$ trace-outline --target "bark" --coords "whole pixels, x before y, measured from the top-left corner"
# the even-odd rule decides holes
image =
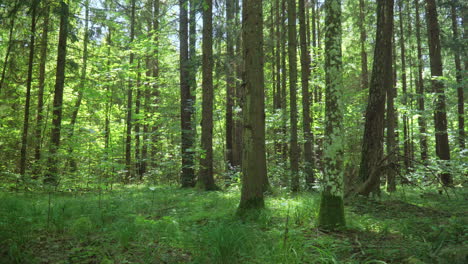
[[[376,42],[374,52],[374,59],[370,85],[368,104],[366,111],[363,143],[360,168],[360,179],[363,184],[357,193],[363,195],[368,196],[370,193],[379,194],[380,190],[380,170],[382,169],[383,153],[383,143],[384,121],[386,93],[388,89],[388,85],[392,85],[392,47],[393,25],[393,0],[379,0],[377,3],[377,23]]]
[[[37,6],[38,2],[35,0],[33,0],[31,8],[31,33],[29,47],[30,48],[29,52],[28,69],[26,87],[26,96],[24,116],[23,124],[22,139],[20,158],[20,175],[24,176],[26,171],[27,152],[28,142],[29,119],[30,113],[31,90],[32,80],[33,67],[34,57],[35,39],[36,29],[36,18]]]
[[[466,137],[464,125],[465,120],[464,105],[463,76],[462,78],[463,71],[462,73],[460,49],[457,44],[454,51],[454,59],[456,71],[457,91],[457,95],[458,125],[458,139],[460,150],[465,150],[465,137]],[[459,40],[458,26],[457,17],[456,6],[453,0],[451,3],[451,12],[452,28],[453,38],[457,43]]]
[[[342,34],[341,23],[341,0],[325,0],[325,23],[327,26],[325,32],[325,84],[326,82],[325,121],[324,164],[324,180],[318,219],[318,225],[323,228],[330,229],[334,229],[338,227],[345,226],[345,220],[343,198],[343,153],[344,143],[342,122],[343,120],[343,100],[342,67],[341,34]]]
[[[62,0],[60,3],[61,8],[60,17],[60,22],[59,37],[57,57],[56,77],[53,104],[53,112],[51,133],[49,153],[48,164],[48,171],[44,181],[49,184],[56,185],[58,182],[58,164],[59,160],[57,152],[60,146],[61,127],[62,119],[63,96],[65,77],[66,54],[67,48],[68,23],[69,11],[68,5]]]
[[[298,146],[297,123],[298,116],[297,105],[297,51],[296,14],[296,5],[295,0],[288,0],[288,47],[289,69],[289,81],[290,103],[290,126],[291,124],[290,133],[290,156],[291,178],[291,189],[294,193],[299,190],[299,150]]]
[[[302,113],[303,119],[303,130],[305,142],[304,143],[304,153],[305,173],[305,177],[307,188],[311,188],[315,180],[313,168],[314,169],[312,148],[313,138],[311,131],[310,102],[309,82],[310,70],[310,58],[307,40],[307,30],[305,10],[305,0],[299,0],[299,12],[300,34],[301,58],[301,73],[302,95],[302,103],[303,109]]]
[[[367,35],[365,27],[366,24],[365,19],[365,0],[359,0],[359,21],[360,37],[361,59],[361,88],[366,90],[369,86],[368,81],[368,68],[367,64],[368,64],[366,48],[365,46],[367,41]]]
[[[135,113],[136,119],[134,123],[135,141],[135,161],[136,173],[139,181],[143,180],[143,175],[141,169],[141,133],[141,119],[140,114],[142,97],[141,78],[141,72],[140,70],[141,66],[140,59],[138,59],[137,72],[136,88],[135,109]]]
[[[213,140],[213,101],[214,97],[213,92],[213,41],[212,36],[213,32],[212,25],[212,10],[213,4],[212,0],[204,0],[203,19],[202,62],[202,87],[203,91],[202,102],[202,115],[201,126],[202,130],[201,139],[201,143],[202,155],[200,159],[200,168],[198,182],[203,190],[213,190],[217,189],[214,181],[213,172],[213,148],[212,144]]]
[[[286,59],[288,55],[286,50],[287,42],[287,36],[286,15],[286,0],[282,0],[282,32],[281,61],[282,68],[281,73],[282,77],[281,90],[281,95],[282,119],[281,129],[282,131],[282,139],[283,143],[282,150],[283,162],[286,163],[288,156],[287,132],[287,73],[288,75],[287,68]],[[284,185],[288,185],[289,175],[285,172],[283,181]]]
[[[425,162],[427,159],[428,154],[428,149],[426,131],[427,129],[426,120],[424,116],[425,108],[425,102],[424,97],[425,97],[423,73],[423,61],[422,57],[421,36],[421,26],[419,9],[420,5],[419,0],[416,0],[415,3],[416,29],[417,51],[418,68],[417,89],[418,98],[417,101],[419,114],[418,119],[418,123],[420,135],[419,139],[421,152],[421,159]]]
[[[235,96],[234,96],[236,108],[242,110],[243,95],[243,91],[240,80],[242,79],[241,72],[242,55],[241,54],[241,35],[239,31],[239,27],[236,26],[235,36],[237,36],[235,39],[235,58],[236,56],[235,65],[236,78],[235,89]],[[234,122],[233,157],[232,166],[235,168],[240,168],[242,161],[242,111],[236,111],[235,116]],[[238,25],[241,23],[240,18],[240,11],[239,0],[234,0],[235,16],[235,24]]]
[[[439,159],[445,161],[450,160],[450,149],[448,140],[447,125],[447,116],[443,81],[437,78],[443,77],[443,69],[441,53],[440,34],[436,4],[435,0],[426,0],[426,14],[428,38],[430,63],[432,81],[432,90],[436,96],[434,108],[435,139],[436,141],[436,154]],[[452,184],[452,178],[449,172],[444,172],[439,175],[441,181],[444,186],[448,186]]]
[[[42,28],[40,55],[38,88],[37,109],[36,123],[35,136],[36,142],[34,159],[37,164],[41,159],[42,134],[43,122],[44,112],[43,114],[44,102],[45,79],[46,71],[47,54],[48,38],[49,16],[49,12],[50,8],[46,1],[44,4],[44,20]],[[40,169],[38,163],[35,169],[36,173],[38,173]]]
[[[235,76],[234,47],[234,22],[235,24],[234,15],[234,0],[227,0],[226,3],[227,31],[226,29],[227,38],[226,47],[227,51],[226,64],[226,128],[225,126],[226,134],[226,155],[227,169],[231,169],[233,162],[233,155],[234,133],[233,109],[234,105]]]
[[[187,0],[179,0],[180,18],[179,24],[180,54],[180,83],[181,105],[181,144],[182,166],[181,183],[182,187],[193,187],[195,184],[193,149],[193,143],[192,112],[191,94],[189,80],[189,71],[190,67],[189,62],[188,37],[188,23]]]
[[[262,0],[257,1],[245,1],[243,4],[242,20],[243,56],[244,61],[243,76],[243,86],[245,90],[245,103],[243,109],[243,146],[242,179],[241,198],[238,210],[238,214],[242,215],[247,211],[251,209],[264,208],[264,194],[267,178],[265,147],[265,128],[264,75],[263,68],[264,64],[263,53],[263,27]]]
[[[387,76],[388,80],[386,82],[393,85],[387,85],[387,98],[386,121],[387,133],[386,137],[387,143],[386,147],[387,153],[387,168],[391,168],[386,170],[387,191],[392,192],[396,191],[396,174],[397,162],[398,158],[397,156],[396,131],[395,132],[397,122],[396,121],[396,112],[394,102],[395,97],[396,99],[396,86],[392,84],[394,83],[393,77],[394,79],[393,72]],[[396,44],[393,42],[392,46]],[[391,52],[393,53],[393,47]]]
[[[125,182],[130,181],[133,176],[132,157],[132,120],[133,88],[133,77],[129,78],[127,93],[127,106],[126,129],[125,152],[126,176]],[[130,44],[131,46],[134,40],[135,30],[135,10],[136,0],[132,0],[131,4],[130,37]],[[133,52],[130,53],[129,64],[131,68],[134,61],[134,54]]]

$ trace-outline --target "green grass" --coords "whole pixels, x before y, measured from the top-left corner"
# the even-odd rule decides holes
[[[315,228],[320,195],[305,193],[294,195],[277,192],[266,199],[266,208],[254,219],[247,220],[236,217],[235,213],[239,198],[239,189],[233,188],[227,191],[209,192],[180,189],[173,187],[150,187],[134,186],[103,193],[100,198],[97,192],[47,193],[0,193],[0,263],[265,263],[468,263],[468,189],[457,188],[449,191],[449,197],[439,194],[434,190],[403,189],[392,195],[384,194],[380,200],[357,199],[346,202],[347,228],[334,232],[328,232]]]

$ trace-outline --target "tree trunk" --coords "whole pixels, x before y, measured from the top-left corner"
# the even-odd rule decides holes
[[[142,97],[141,78],[141,63],[138,57],[137,72],[136,88],[135,109],[135,120],[134,124],[135,140],[135,170],[139,181],[143,180],[143,175],[141,172],[141,162],[142,164],[141,155],[141,118],[140,114]]]
[[[40,56],[38,88],[37,109],[35,136],[36,141],[35,148],[35,156],[34,156],[36,164],[35,167],[35,173],[39,173],[40,169],[41,152],[42,140],[43,119],[44,115],[43,111],[44,105],[45,76],[46,74],[47,50],[48,42],[49,12],[50,8],[47,2],[43,2],[45,10],[44,11],[44,20],[42,30]]]
[[[181,105],[181,137],[182,165],[181,184],[183,188],[195,186],[194,164],[193,153],[194,153],[193,146],[192,110],[190,85],[189,82],[189,74],[190,67],[189,63],[188,36],[188,23],[187,0],[179,0],[180,16],[179,26],[180,52],[180,83]]]
[[[397,163],[398,159],[397,154],[398,149],[396,141],[396,133],[395,131],[397,122],[396,119],[396,112],[394,104],[394,100],[396,97],[396,86],[394,85],[393,74],[393,69],[391,73],[387,77],[387,83],[391,84],[386,86],[387,92],[387,98],[386,121],[387,133],[386,137],[387,143],[386,147],[387,153],[387,169],[385,170],[387,185],[387,191],[392,192],[396,191],[396,175]],[[396,43],[391,43],[392,47]],[[393,48],[391,48],[392,52],[393,53]],[[390,56],[393,58],[393,54]]]
[[[4,62],[2,70],[2,74],[0,80],[0,94],[1,94],[5,78],[7,66],[8,66],[9,55],[10,55],[13,44],[13,40],[12,39],[15,26],[16,16],[16,12],[18,11],[19,5],[19,1],[16,1],[12,10],[9,15],[10,15],[10,24],[8,42],[7,50],[5,54]]]
[[[326,86],[325,121],[324,164],[324,182],[320,205],[318,220],[318,225],[323,228],[330,229],[334,229],[345,225],[345,220],[343,198],[343,154],[344,142],[342,125],[343,117],[343,100],[342,65],[341,36],[342,32],[341,25],[341,0],[325,0],[325,23],[327,26],[325,32],[325,80]]]
[[[267,180],[266,158],[265,151],[265,114],[264,110],[265,106],[264,98],[263,45],[263,23],[262,0],[255,1],[245,1],[243,4],[242,28],[244,69],[243,70],[243,86],[245,90],[245,103],[243,106],[243,144],[242,179],[241,198],[238,210],[238,214],[242,215],[248,210],[262,208],[264,207],[264,202],[265,180]]]
[[[160,87],[159,78],[160,67],[159,64],[159,34],[154,34],[153,38],[154,44],[154,49],[151,60],[152,64],[151,74],[153,78],[153,82],[151,94],[151,101],[155,106],[152,110],[153,114],[158,111],[160,100],[160,96],[159,85]],[[154,121],[154,124],[151,129],[151,163],[153,168],[157,166],[157,144],[159,140],[159,126],[157,125],[157,121]],[[152,23],[154,32],[159,32],[160,26],[159,18],[160,14],[160,0],[153,0],[153,19]]]
[[[460,56],[461,52],[459,45],[456,45],[454,52],[454,57],[456,72],[457,90],[458,106],[457,111],[458,109],[458,136],[459,146],[461,151],[465,149],[465,139],[466,133],[465,135],[464,121],[465,117],[464,108],[464,101],[463,80],[462,73],[463,75],[461,64],[461,60]],[[452,25],[453,39],[458,43],[462,43],[459,40],[458,26],[456,8],[454,1],[451,1],[451,15]]]
[[[288,46],[289,68],[289,81],[290,103],[290,121],[291,125],[290,132],[291,130],[290,141],[290,156],[291,178],[291,190],[294,192],[299,191],[299,150],[298,146],[297,123],[297,85],[297,51],[296,14],[296,5],[295,0],[288,0]]]
[[[36,24],[36,14],[38,1],[33,0],[31,8],[31,33],[29,46],[30,50],[29,52],[28,69],[26,88],[26,100],[25,105],[23,126],[22,139],[20,158],[20,175],[24,177],[26,169],[27,154],[28,138],[29,122],[30,110],[31,92],[32,78],[33,69],[34,53],[35,44]]]
[[[360,170],[360,177],[362,185],[358,189],[356,193],[367,196],[371,193],[379,194],[380,190],[380,172],[383,167],[383,142],[384,122],[386,91],[391,88],[386,88],[392,84],[392,52],[393,18],[393,0],[379,0],[377,3],[377,25],[376,42],[374,52],[374,59],[369,94],[368,105],[366,110],[364,134]]]
[[[213,32],[212,25],[212,10],[213,4],[212,0],[204,0],[203,19],[202,64],[203,62],[202,73],[202,87],[203,91],[202,102],[202,113],[201,128],[202,126],[201,143],[202,155],[200,159],[200,168],[198,180],[201,187],[206,190],[213,190],[217,189],[214,181],[213,172],[213,148],[212,144],[213,138],[213,74],[212,76],[213,68],[213,44],[212,36]]]
[[[367,41],[367,36],[365,26],[366,26],[365,19],[365,0],[359,0],[359,22],[360,36],[361,58],[361,89],[368,89],[369,86],[368,81],[368,68],[367,64],[368,62],[367,58],[367,54],[365,46]]]
[[[59,160],[57,152],[60,146],[61,125],[62,119],[63,96],[65,77],[65,72],[67,44],[69,7],[64,1],[61,1],[60,23],[58,49],[57,56],[56,78],[54,95],[53,106],[53,113],[49,153],[48,164],[48,171],[44,181],[55,186],[58,182],[58,164]]]
[[[416,28],[417,50],[418,70],[417,89],[418,99],[417,99],[419,115],[418,117],[418,121],[420,136],[420,140],[421,158],[424,163],[427,159],[428,153],[427,139],[426,132],[426,121],[424,116],[425,108],[424,98],[425,94],[424,90],[423,67],[422,51],[421,42],[421,35],[420,30],[421,26],[419,8],[419,0],[416,0],[415,3]]]
[[[284,164],[286,164],[288,158],[287,129],[287,73],[288,75],[286,62],[287,54],[286,48],[287,46],[287,37],[286,14],[286,0],[282,0],[282,34],[281,59],[282,71],[281,73],[282,77],[281,90],[281,100],[282,114],[281,126],[282,134],[281,132],[283,142],[282,147],[282,155]],[[289,177],[288,173],[284,173],[283,183],[285,186],[289,185]]]
[[[127,108],[126,129],[125,152],[126,176],[125,182],[129,182],[133,176],[132,157],[132,153],[131,149],[132,145],[132,114],[133,92],[133,76],[130,76],[128,85],[127,94]],[[136,0],[132,0],[131,4],[130,39],[130,45],[132,45],[134,39],[135,31],[135,10]],[[133,50],[130,54],[129,63],[131,69],[134,61],[134,55]]]
[[[305,12],[305,0],[299,0],[299,13],[300,35],[301,57],[301,73],[302,95],[302,103],[303,109],[302,113],[303,117],[303,130],[305,142],[304,143],[304,153],[305,173],[305,177],[307,188],[311,188],[314,182],[314,169],[312,148],[313,136],[311,132],[310,103],[309,81],[310,71],[310,58],[307,40],[307,28]]]
[[[234,15],[234,0],[227,0],[226,3],[227,31],[226,29],[227,38],[226,47],[227,52],[226,63],[226,117],[226,155],[227,169],[231,169],[233,162],[233,154],[234,132],[233,110],[234,104],[235,75],[234,36],[234,22],[235,24]]]
[[[436,96],[434,108],[435,139],[436,141],[436,154],[439,159],[446,161],[450,160],[450,149],[448,140],[447,125],[447,116],[443,81],[437,78],[443,77],[443,71],[440,40],[440,34],[436,4],[435,0],[426,0],[426,12],[429,52],[432,81],[432,89]],[[452,178],[449,172],[444,172],[439,175],[441,181],[444,186],[448,186],[452,184]]]

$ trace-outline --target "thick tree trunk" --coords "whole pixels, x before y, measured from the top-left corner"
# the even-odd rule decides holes
[[[302,103],[303,109],[302,113],[303,119],[303,130],[305,142],[304,143],[304,150],[305,176],[306,186],[310,189],[315,181],[313,168],[314,169],[312,148],[313,140],[313,136],[311,132],[310,101],[309,83],[310,69],[310,58],[306,31],[307,33],[305,10],[305,0],[299,0],[299,13],[300,35],[301,57],[301,73],[302,95]]]
[[[181,147],[182,163],[181,186],[185,188],[188,187],[193,187],[195,184],[194,165],[194,161],[192,115],[191,90],[190,92],[189,74],[190,66],[189,62],[188,31],[188,23],[187,0],[179,0],[180,18],[179,24],[180,54],[180,83],[181,105]]]
[[[263,27],[262,0],[246,1],[243,4],[242,28],[244,69],[243,70],[243,86],[245,90],[245,103],[243,107],[244,126],[243,131],[243,150],[241,199],[239,204],[238,213],[242,215],[249,209],[256,209],[264,207],[264,192],[266,188],[265,182],[267,178],[265,147],[265,128],[264,75],[263,68],[264,64],[263,57]]]
[[[323,228],[330,229],[334,229],[345,225],[345,220],[343,198],[343,154],[344,142],[342,122],[343,120],[343,98],[342,65],[341,36],[342,32],[341,23],[341,0],[325,0],[325,23],[327,26],[325,32],[325,81],[326,85],[325,120],[324,165],[324,182],[320,205],[318,220],[318,225]]]
[[[439,159],[445,161],[450,160],[450,149],[448,140],[447,125],[447,116],[443,81],[437,78],[443,77],[443,70],[441,52],[440,34],[437,11],[435,0],[426,0],[426,14],[428,38],[430,63],[432,81],[432,89],[436,96],[434,108],[435,139],[436,141],[436,154]],[[440,174],[440,180],[444,186],[448,186],[452,184],[452,178],[449,172],[444,172]]]
[[[20,175],[24,177],[26,170],[27,152],[28,140],[29,120],[30,112],[31,90],[33,69],[34,55],[35,42],[36,26],[36,14],[38,1],[33,0],[31,8],[31,33],[29,46],[30,50],[29,52],[28,69],[26,87],[26,97],[24,115],[23,125],[22,140],[20,158]]]
[[[422,51],[421,42],[421,34],[420,32],[421,26],[419,8],[419,0],[416,0],[415,3],[416,28],[417,50],[418,69],[417,88],[418,100],[417,98],[418,110],[420,113],[418,117],[418,122],[420,135],[419,142],[420,142],[421,158],[424,163],[427,159],[428,155],[428,149],[426,131],[426,121],[424,115],[425,109],[424,90],[423,67]]]
[[[380,172],[383,167],[383,143],[384,121],[386,93],[389,85],[392,85],[392,47],[393,25],[393,0],[378,0],[377,5],[377,28],[373,67],[369,92],[368,106],[366,110],[364,134],[360,170],[360,177],[362,185],[358,189],[356,193],[367,196],[371,193],[378,194],[380,191]]]
[[[62,120],[63,94],[64,90],[65,74],[66,56],[67,46],[68,24],[69,9],[68,5],[62,0],[60,3],[61,8],[59,36],[57,60],[56,78],[53,105],[53,113],[49,153],[48,164],[48,171],[44,182],[54,185],[58,183],[58,168],[59,158],[57,157],[58,153],[57,153],[60,146],[61,126]]]
[[[217,189],[214,181],[213,172],[213,148],[212,144],[213,140],[213,101],[214,97],[213,92],[213,43],[212,36],[213,32],[212,25],[212,10],[213,4],[212,0],[204,0],[203,19],[202,64],[203,62],[202,73],[202,87],[203,91],[202,102],[202,113],[201,128],[202,126],[201,143],[202,155],[200,159],[200,169],[198,179],[198,183],[204,190],[213,190]]]
[[[289,69],[289,81],[290,103],[290,126],[291,124],[290,133],[290,153],[291,185],[291,189],[294,193],[299,190],[299,153],[297,129],[297,115],[298,117],[297,105],[297,51],[296,14],[296,5],[295,0],[288,0],[288,47]]]

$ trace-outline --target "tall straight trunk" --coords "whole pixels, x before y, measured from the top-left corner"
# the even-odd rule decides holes
[[[241,196],[238,213],[242,215],[248,210],[262,208],[264,207],[264,194],[267,178],[265,146],[265,128],[264,75],[263,68],[264,64],[263,55],[263,23],[262,0],[255,1],[246,1],[243,3],[242,22],[243,54],[244,63],[243,70],[243,84],[245,91],[245,103],[243,107],[243,114],[244,126],[243,131],[242,180]]]
[[[141,63],[138,57],[137,70],[136,90],[135,107],[135,113],[136,119],[134,123],[135,141],[135,167],[138,180],[142,180],[143,176],[141,172],[141,161],[142,163],[141,156],[141,120],[140,113],[142,102],[142,98],[141,75]]]
[[[282,136],[283,143],[282,150],[283,161],[286,163],[288,156],[287,131],[287,73],[288,75],[286,62],[287,54],[286,48],[287,44],[287,31],[286,18],[287,20],[286,13],[287,9],[286,8],[286,0],[282,0],[282,20],[281,18],[282,24],[282,38],[281,45],[282,43],[281,50],[281,66],[282,64],[281,72],[282,78],[281,89],[280,94],[281,92],[281,100],[280,100],[282,108],[282,120],[281,124]],[[289,178],[287,173],[285,173],[285,178],[283,181],[285,185],[289,184],[287,179]]]
[[[189,74],[190,67],[189,60],[188,23],[187,0],[179,0],[180,19],[179,24],[180,56],[180,83],[181,105],[181,145],[182,165],[181,184],[183,188],[195,186],[193,147],[192,107],[191,100],[192,99],[189,80]]]
[[[291,189],[295,192],[299,190],[299,150],[298,146],[297,123],[297,89],[297,51],[296,14],[296,5],[295,0],[288,0],[288,43],[289,73],[290,110],[290,121],[291,125],[290,132],[290,155],[291,177]]]
[[[275,101],[277,97],[276,94],[278,93],[276,83],[277,85],[276,78],[276,51],[277,53],[275,42],[276,35],[275,26],[278,23],[275,23],[275,12],[274,1],[272,1],[270,5],[269,27],[269,37],[271,40],[268,46],[270,47],[271,51],[271,59],[270,63],[271,67],[271,73],[272,95],[272,109],[274,112],[276,103]]]
[[[7,51],[6,50],[0,81],[0,92],[1,94],[5,78],[7,66],[8,66],[9,56],[10,55],[13,44],[13,35],[15,26],[16,18],[16,12],[18,11],[19,5],[19,1],[16,1],[14,5],[12,10],[9,15],[10,17],[10,22],[9,33]]]
[[[398,0],[399,25],[399,32],[400,36],[399,37],[400,50],[401,72],[402,91],[403,101],[403,105],[406,110],[407,104],[407,99],[408,95],[407,88],[406,62],[406,55],[404,31],[403,20],[403,0]],[[410,167],[410,148],[408,122],[408,117],[406,113],[403,113],[403,121],[404,155],[404,161],[405,169],[408,171]]]
[[[29,46],[30,50],[29,51],[28,70],[26,88],[26,96],[23,125],[22,140],[20,158],[20,175],[24,177],[26,169],[27,153],[28,139],[29,121],[30,111],[31,91],[32,79],[34,56],[35,41],[36,27],[36,14],[38,1],[33,0],[31,8],[31,33]]]
[[[454,51],[454,59],[456,71],[457,90],[458,108],[457,106],[458,114],[458,139],[460,150],[465,150],[465,137],[466,137],[464,124],[465,120],[464,103],[463,79],[462,74],[463,74],[461,64],[461,49],[457,46]],[[452,26],[453,38],[455,41],[459,41],[458,25],[457,18],[456,6],[454,0],[451,3],[451,14]]]
[[[438,19],[436,4],[435,0],[426,0],[426,14],[428,38],[430,63],[432,81],[432,90],[436,96],[434,108],[435,139],[436,141],[436,154],[439,159],[446,161],[450,160],[450,149],[448,140],[447,125],[447,116],[443,80],[437,79],[443,76],[443,69],[441,53],[440,33]],[[442,183],[445,187],[451,185],[453,181],[450,173],[446,172],[442,172],[439,176]]]
[[[305,10],[305,0],[299,0],[299,13],[300,35],[301,59],[301,74],[302,96],[302,105],[303,109],[302,113],[303,119],[303,130],[305,142],[304,143],[304,150],[305,176],[306,183],[308,188],[311,188],[314,182],[313,159],[312,147],[313,137],[311,130],[310,103],[309,81],[310,71],[310,62],[309,47],[307,41],[307,28]]]
[[[359,23],[360,37],[361,59],[361,88],[366,90],[369,86],[368,81],[368,68],[367,64],[368,64],[366,48],[365,46],[367,41],[367,35],[365,27],[366,26],[365,15],[365,0],[359,0]]]
[[[396,95],[397,90],[393,80],[394,76],[392,72],[388,81],[391,85],[387,85],[386,90],[387,95],[386,124],[387,132],[386,136],[387,164],[388,169],[386,171],[387,192],[392,192],[396,191],[396,177],[397,159],[398,161],[397,152],[398,148],[397,147],[396,138],[397,136],[395,131],[397,122],[396,119],[396,112],[394,102]],[[393,47],[396,43],[392,43],[392,54],[393,52]],[[393,53],[392,55],[392,61],[393,59]]]
[[[196,15],[200,8],[201,0],[189,0],[190,7],[189,14],[189,62],[190,66],[189,75],[189,83],[191,95],[190,99],[191,107],[191,114],[192,126],[193,130],[191,135],[193,144],[196,145],[197,131],[196,99],[197,82],[196,77],[199,64],[197,57],[196,47],[197,33],[196,28],[197,26]]]
[[[274,100],[275,105],[274,106],[275,112],[280,113],[282,108],[281,99],[281,90],[282,78],[284,78],[281,73],[282,67],[281,63],[281,59],[282,51],[281,53],[282,37],[282,31],[281,33],[282,25],[282,17],[280,13],[280,0],[275,0],[275,20],[276,30],[275,34],[276,34],[275,42],[276,50],[275,57],[276,63],[275,61],[276,68],[275,72],[276,76],[276,92]],[[281,153],[281,143],[278,141],[281,141],[281,129],[275,129],[275,154]]]
[[[213,32],[212,25],[212,10],[213,4],[212,0],[204,0],[203,19],[202,55],[202,87],[203,91],[202,102],[202,113],[201,128],[202,126],[201,143],[202,155],[200,159],[200,168],[198,180],[201,187],[206,190],[215,190],[216,186],[214,181],[213,172],[213,102],[214,97],[213,90],[213,41],[212,36]]]
[[[233,115],[234,99],[235,82],[234,41],[234,22],[235,24],[234,15],[234,0],[227,0],[226,3],[227,30],[226,31],[227,36],[226,49],[227,53],[226,62],[226,128],[225,126],[226,134],[226,160],[228,169],[231,168],[233,161],[234,127]]]
[[[37,109],[36,123],[35,136],[36,141],[35,148],[35,152],[34,159],[37,164],[41,159],[42,134],[43,122],[44,112],[43,114],[44,102],[45,78],[46,72],[47,52],[48,40],[49,14],[50,8],[47,2],[43,2],[44,4],[44,20],[42,28],[40,55],[38,88]],[[39,165],[36,165],[35,171],[39,173]]]
[[[132,149],[131,151],[132,145],[132,115],[133,93],[133,80],[131,75],[128,82],[127,97],[127,106],[126,129],[125,152],[126,175],[125,181],[128,182],[133,177],[132,158]],[[131,5],[131,10],[130,33],[130,44],[131,46],[134,40],[135,30],[135,18],[136,0],[132,0]],[[134,55],[133,50],[130,54],[129,63],[131,69],[134,61]]]
[[[341,21],[341,0],[325,0],[325,22],[327,26],[325,32],[325,81],[326,85],[325,120],[324,164],[325,168],[324,173],[324,182],[320,205],[318,220],[318,225],[323,228],[334,229],[345,225],[343,194],[344,187],[343,182],[343,159],[344,147],[343,128],[342,124],[343,118],[343,98],[342,65],[341,36],[342,32]]]
[[[83,66],[81,70],[80,82],[79,84],[77,101],[75,103],[72,114],[70,124],[70,128],[68,137],[73,141],[74,132],[74,128],[77,120],[80,107],[82,102],[84,90],[85,89],[87,72],[88,49],[89,35],[88,29],[89,27],[89,1],[85,1],[85,23],[83,45],[83,55],[82,59],[83,63]],[[77,164],[75,159],[73,156],[73,146],[69,148],[70,162],[70,171],[75,172],[77,169]]]
[[[377,21],[376,42],[374,52],[374,59],[368,101],[365,118],[365,124],[360,169],[360,177],[362,184],[356,191],[359,194],[367,196],[371,193],[378,194],[380,191],[380,172],[382,167],[383,151],[383,139],[386,92],[392,84],[392,47],[393,25],[393,0],[378,0],[377,5]]]
[[[159,80],[159,74],[160,70],[159,65],[159,34],[158,34],[160,26],[159,18],[160,14],[160,0],[153,0],[153,14],[152,27],[154,32],[156,32],[153,37],[154,44],[153,45],[154,50],[151,56],[152,65],[151,74],[153,78],[153,84],[151,87],[151,102],[156,106],[152,108],[152,112],[155,113],[158,111],[160,101]],[[157,167],[157,144],[159,140],[159,127],[156,122],[151,128],[151,161],[152,167]]]
[[[45,182],[54,185],[58,183],[58,160],[57,153],[60,146],[61,127],[62,119],[63,95],[64,89],[67,43],[68,27],[69,7],[63,0],[60,3],[61,8],[60,17],[60,22],[59,37],[57,57],[56,78],[54,95],[53,106],[53,112],[51,133],[49,153],[48,164],[48,171],[46,175]]]
[[[106,81],[109,83],[106,85],[106,99],[107,97],[106,104],[105,124],[104,133],[105,149],[106,157],[109,158],[110,136],[111,129],[110,128],[110,118],[112,102],[111,85],[109,84],[110,80],[110,78],[109,77]],[[107,44],[108,49],[107,52],[107,69],[109,73],[111,70],[111,56],[112,34],[112,29],[109,25],[108,27]]]
[[[242,110],[243,93],[242,91],[243,89],[241,85],[241,65],[242,61],[241,54],[241,38],[238,26],[236,26],[235,36],[237,36],[235,39],[235,55],[236,59],[234,65],[236,77],[234,97],[235,101],[235,107]],[[236,111],[236,114],[234,120],[233,150],[233,157],[232,166],[236,168],[240,168],[242,161],[242,114],[240,111]],[[238,25],[241,23],[240,18],[240,9],[239,0],[234,0],[235,18],[235,24]]]
[[[417,89],[416,89],[418,96],[417,98],[418,110],[420,113],[418,117],[418,122],[420,135],[419,142],[420,142],[421,158],[424,162],[427,160],[428,154],[428,149],[426,131],[426,120],[424,116],[425,108],[424,91],[423,66],[422,52],[421,41],[421,26],[419,9],[420,5],[419,0],[416,0],[415,3],[416,29],[417,51],[418,68]]]

